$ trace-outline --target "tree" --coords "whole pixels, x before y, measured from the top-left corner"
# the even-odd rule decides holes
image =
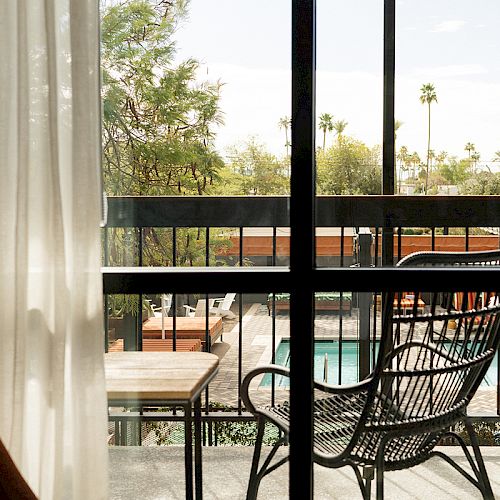
[[[286,155],[289,156],[289,146],[292,144],[289,142],[288,135],[288,131],[291,124],[291,121],[289,117],[286,116],[279,119],[278,125],[280,129],[284,128],[285,132],[285,141]]]
[[[287,170],[287,165],[286,161],[280,161],[273,155],[266,150],[264,145],[257,142],[254,138],[250,138],[247,142],[242,145],[230,148],[230,156],[231,160],[227,168],[231,173],[228,177],[232,182],[231,194],[250,195],[277,195],[289,193],[289,180],[286,174]],[[221,193],[227,194],[227,188],[221,185]]]
[[[195,77],[199,64],[193,58],[174,64],[175,44],[172,37],[179,24],[186,16],[186,0],[156,1],[133,0],[117,3],[103,9],[102,34],[103,169],[105,190],[110,195],[145,195],[202,194],[209,192],[224,163],[213,145],[214,127],[223,122],[219,107],[221,83],[197,82]],[[172,265],[173,243],[171,230],[145,227],[142,233],[144,265]],[[130,228],[112,228],[109,237],[109,260],[111,265],[119,265],[126,260],[126,265],[137,265],[139,230]],[[205,238],[203,229],[179,228],[177,232],[176,265],[203,265],[205,261]],[[210,235],[210,246],[215,249],[219,239],[219,235]],[[210,260],[215,263],[215,250],[210,252]]]
[[[480,172],[465,181],[460,185],[460,193],[468,195],[500,195],[500,173]]]
[[[342,140],[342,135],[344,132],[348,124],[348,122],[344,120],[338,120],[333,123],[333,128],[336,132],[339,145],[341,144]]]
[[[442,164],[438,166],[438,173],[448,184],[453,185],[459,185],[464,183],[471,175],[471,166],[468,160],[459,160],[455,157],[449,157],[447,162]]]
[[[408,170],[408,148],[405,146],[401,146],[398,153],[396,158],[399,162],[400,166],[399,171],[399,177],[398,190],[399,194],[401,192],[401,188],[403,172],[407,172]]]
[[[324,113],[320,115],[319,120],[319,127],[321,131],[322,129],[323,135],[323,148],[322,146],[323,151],[325,150],[326,140],[326,136],[327,132],[329,132],[333,131],[333,118],[332,114]]]
[[[442,165],[446,159],[448,155],[449,154],[445,151],[441,151],[436,157],[436,161],[438,162],[438,167]]]
[[[470,162],[471,159],[471,153],[475,151],[475,146],[473,143],[469,142],[467,142],[464,148],[464,150],[468,152],[468,156]]]
[[[477,164],[479,161],[480,157],[480,153],[476,151],[475,151],[471,154],[470,159],[473,163],[473,170],[474,172],[477,171]]]
[[[178,0],[155,2],[144,0],[133,0],[104,8],[102,23],[103,115],[103,166],[105,189],[109,194],[122,195],[201,194],[206,192],[223,164],[213,145],[214,127],[222,122],[222,115],[219,109],[220,83],[197,83],[195,79],[198,62],[191,58],[175,65],[173,60],[175,47],[172,36],[180,22],[186,15],[186,0]]]
[[[403,124],[403,122],[399,120],[395,120],[394,125],[394,153],[395,157],[394,166],[394,172],[396,187],[398,193],[400,192],[401,184],[401,180],[399,180],[399,185],[398,182],[398,178],[397,159],[396,148],[397,132],[399,129]]]
[[[348,137],[344,137],[340,144],[335,145],[325,151],[320,150],[317,155],[317,186],[318,194],[338,195],[343,194],[381,194],[381,156],[379,147],[369,148],[364,143],[352,139]]]
[[[430,83],[426,83],[428,84],[423,84],[420,90],[421,93],[420,98],[421,104],[428,104],[428,120],[427,153],[426,178],[425,176],[425,188],[424,193],[427,194],[428,186],[429,169],[430,157],[430,149],[431,127],[431,102],[437,102],[437,96],[434,85]]]
[[[492,161],[496,162],[500,161],[500,151],[496,151],[495,154],[495,155]]]

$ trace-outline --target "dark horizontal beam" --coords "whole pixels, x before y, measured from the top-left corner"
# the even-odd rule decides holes
[[[136,294],[141,293],[152,294],[168,292],[173,293],[214,293],[223,291],[227,292],[260,293],[272,288],[271,283],[279,282],[280,291],[290,290],[290,273],[288,267],[254,267],[250,268],[228,267],[211,267],[206,268],[194,267],[173,267],[169,268],[149,267],[132,267],[128,268],[114,267],[107,267],[102,269],[104,293],[129,293]]]
[[[500,196],[317,196],[317,227],[444,227],[500,227]],[[218,197],[200,196],[182,197],[108,197],[108,227],[278,227],[289,226],[289,197],[250,196],[242,197]]]
[[[147,267],[123,268],[112,267],[103,269],[103,287],[106,294],[123,293],[135,294],[142,293],[212,293],[224,291],[234,291],[243,293],[286,292],[292,288],[289,269],[285,267],[221,268],[163,268]],[[500,268],[465,268],[323,268],[312,271],[311,285],[314,291],[360,291],[373,292],[415,290],[427,292],[434,291],[459,291],[463,290],[492,291],[498,290],[500,279]]]
[[[174,196],[156,197],[108,197],[108,227],[257,227],[288,226],[289,222],[288,210],[289,202],[289,197],[262,197],[258,196],[240,197]]]

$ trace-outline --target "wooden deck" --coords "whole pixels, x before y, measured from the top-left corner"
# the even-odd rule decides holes
[[[143,339],[143,343],[142,347],[144,352],[173,352],[173,339],[159,339]],[[176,352],[197,352],[201,351],[201,339],[176,339]],[[108,352],[122,352],[124,349],[124,344],[123,339],[118,339],[110,344],[109,347]]]
[[[176,337],[178,340],[183,339],[199,339],[204,345],[206,338],[206,317],[178,317],[176,320]],[[143,339],[161,339],[162,333],[162,318],[153,317],[146,320],[143,324]],[[218,317],[208,317],[209,322],[208,324],[210,335],[210,343],[212,344],[220,337],[223,332],[223,327],[222,318]],[[164,327],[166,337],[171,339],[173,334],[173,317],[164,318]]]

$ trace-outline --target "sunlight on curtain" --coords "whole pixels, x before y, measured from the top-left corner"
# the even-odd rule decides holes
[[[106,400],[103,366],[102,286],[100,272],[100,222],[98,19],[97,0],[3,0],[0,4],[0,428],[0,437],[33,490],[42,499],[98,499],[107,497]]]

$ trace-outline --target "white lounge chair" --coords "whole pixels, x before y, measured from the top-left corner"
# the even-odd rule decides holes
[[[206,317],[206,299],[201,299],[197,301],[196,308],[188,305],[184,305],[185,311],[185,316],[190,317]],[[213,308],[214,302],[215,299],[209,299],[208,303],[210,313]]]
[[[236,293],[226,293],[225,297],[213,299],[216,306],[209,309],[211,314],[220,316],[227,319],[233,319],[237,316],[230,310],[230,308],[235,299]]]
[[[169,313],[172,303],[172,294],[162,294],[161,299],[161,306],[157,307],[157,306],[152,305],[152,308],[154,313],[154,317],[163,317],[161,316],[167,317]]]

